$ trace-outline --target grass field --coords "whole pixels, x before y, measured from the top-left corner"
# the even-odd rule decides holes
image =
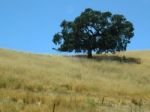
[[[116,56],[122,57],[124,54],[128,59],[128,57],[135,58],[141,58],[141,64],[115,61],[111,59],[100,60],[102,61],[88,59],[79,57],[73,57],[46,55],[41,55],[28,53],[24,53],[13,51],[8,50],[0,49],[0,112],[150,112],[150,51],[136,51],[116,54]],[[97,55],[97,57],[110,57],[113,55]]]

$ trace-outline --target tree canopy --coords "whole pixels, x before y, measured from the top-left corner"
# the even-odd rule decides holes
[[[129,21],[122,15],[118,14],[114,14],[114,15],[110,12],[102,12],[94,10],[93,10],[89,8],[82,12],[80,16],[76,17],[74,21],[65,21],[67,20],[62,21],[61,25],[62,30],[54,35],[53,40],[54,43],[59,46],[57,50],[66,52],[64,51],[73,52],[71,51],[80,52],[85,52],[87,53],[89,58],[92,57],[92,52],[101,53],[105,52],[106,53],[110,53],[108,52],[114,53],[117,51],[125,51],[127,47],[127,44],[130,43],[131,38],[134,36],[134,32],[133,24]]]

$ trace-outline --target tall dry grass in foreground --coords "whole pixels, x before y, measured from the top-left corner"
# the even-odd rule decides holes
[[[121,53],[116,54],[117,56],[121,56],[125,55],[126,57],[139,58],[141,59],[141,64],[131,63],[126,63],[117,61],[107,60],[103,60],[99,61],[76,57],[51,56],[45,55],[38,55],[27,53],[20,53],[18,52],[0,49],[0,112],[149,112],[150,110],[150,51],[133,52]]]

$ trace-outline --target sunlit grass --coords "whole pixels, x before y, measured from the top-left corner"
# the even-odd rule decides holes
[[[85,58],[73,57],[58,56],[48,55],[41,55],[26,53],[20,53],[18,52],[0,49],[0,112],[52,112],[55,103],[55,111],[58,112],[128,112],[136,108],[138,112],[139,112],[141,108],[144,112],[150,111],[150,51],[138,51],[122,53],[117,53],[116,56],[123,56],[141,59],[141,64],[134,63],[130,63],[108,60],[90,60]],[[142,101],[142,106],[140,107]]]

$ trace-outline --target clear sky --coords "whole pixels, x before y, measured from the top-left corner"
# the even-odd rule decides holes
[[[72,20],[82,12],[86,8],[92,8],[101,11],[110,11],[114,14],[117,13],[122,14],[130,21],[134,24],[135,30],[135,35],[130,44],[127,50],[150,50],[150,39],[149,35],[150,31],[150,0],[0,0],[0,48],[5,48],[23,51],[38,53],[56,53],[51,49],[55,46],[52,42],[53,35],[60,30],[60,26],[61,21],[65,19],[68,20]]]

